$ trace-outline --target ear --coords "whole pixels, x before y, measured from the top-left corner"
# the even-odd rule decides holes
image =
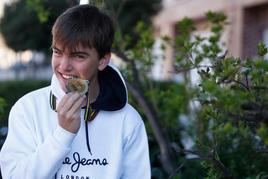
[[[98,70],[101,71],[109,64],[111,56],[111,53],[107,53],[107,55],[106,53],[104,57],[100,59],[98,67]]]

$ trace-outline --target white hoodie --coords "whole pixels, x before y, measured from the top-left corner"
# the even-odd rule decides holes
[[[148,145],[147,137],[143,121],[135,109],[127,103],[127,93],[123,82],[118,73],[109,66],[100,74],[100,94],[96,101],[92,106],[98,113],[93,121],[85,123],[84,118],[85,109],[81,109],[81,126],[77,134],[70,133],[59,126],[56,112],[51,107],[51,94],[53,94],[58,103],[64,94],[60,87],[58,80],[53,76],[52,81],[50,86],[34,91],[24,96],[15,103],[10,112],[8,136],[2,148],[0,155],[0,163],[2,174],[4,179],[46,179],[54,178],[61,179],[147,179],[151,178]]]

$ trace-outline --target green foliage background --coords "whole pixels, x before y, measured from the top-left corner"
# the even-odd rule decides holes
[[[228,56],[220,41],[222,31],[226,25],[226,16],[222,13],[207,12],[206,17],[211,26],[209,38],[196,35],[193,40],[191,34],[195,29],[193,21],[187,18],[178,23],[178,35],[173,39],[164,36],[165,45],[171,45],[175,51],[174,58],[174,67],[176,72],[184,77],[184,83],[171,85],[166,88],[160,88],[147,76],[154,62],[152,52],[154,41],[151,35],[153,30],[142,23],[138,23],[135,29],[140,39],[131,49],[126,48],[131,41],[121,39],[119,50],[125,54],[125,60],[128,65],[124,74],[128,80],[138,87],[153,106],[162,128],[168,134],[169,144],[176,155],[172,159],[176,166],[174,173],[167,173],[160,164],[160,151],[153,136],[151,139],[150,144],[153,177],[160,178],[266,178],[268,173],[266,166],[268,161],[267,148],[267,112],[268,106],[267,95],[268,63],[264,56],[267,52],[267,48],[262,43],[258,44],[259,57],[244,59]],[[200,81],[192,85],[189,74],[192,69],[197,69]],[[187,149],[184,141],[187,135],[193,142],[193,146]],[[180,116],[187,116],[188,125],[184,125],[180,120]],[[198,103],[196,108],[188,107],[193,101]],[[143,111],[142,106],[138,110]],[[149,131],[152,126],[148,125]]]
[[[190,34],[195,29],[192,20],[185,18],[178,25],[180,35],[176,36],[174,47],[176,50],[176,56],[175,67],[178,72],[186,72],[192,69],[197,69],[201,81],[189,88],[189,91],[193,91],[192,100],[198,101],[200,105],[195,111],[196,117],[193,121],[193,137],[195,144],[191,150],[185,150],[184,153],[190,153],[195,155],[199,159],[206,174],[202,177],[209,178],[266,178],[268,171],[266,167],[268,159],[267,150],[267,109],[268,67],[268,63],[264,56],[267,52],[267,49],[263,43],[259,43],[259,57],[243,59],[226,55],[221,45],[220,39],[223,29],[226,25],[226,16],[222,13],[207,12],[206,16],[211,25],[211,35],[208,37],[195,36],[195,40],[190,40]],[[203,61],[210,61],[204,65]]]
[[[25,0],[20,0],[13,3],[8,4],[4,6],[4,15],[0,21],[0,31],[4,38],[6,44],[15,51],[17,52],[25,50],[33,50],[37,51],[48,52],[50,48],[51,44],[51,28],[57,16],[60,14],[68,7],[67,0],[45,1],[41,4],[43,11],[36,12],[41,9],[34,5],[35,0],[31,0],[23,1]],[[50,13],[44,13],[48,11]]]

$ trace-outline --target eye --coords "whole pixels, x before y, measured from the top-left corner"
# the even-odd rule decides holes
[[[52,49],[53,53],[54,56],[58,56],[62,55],[61,51],[57,49]]]
[[[82,54],[74,54],[73,57],[75,60],[82,61],[86,59],[88,57],[86,55]]]
[[[83,55],[77,55],[77,58],[81,59],[85,59],[86,57]]]

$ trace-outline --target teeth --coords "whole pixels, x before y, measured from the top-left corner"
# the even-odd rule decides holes
[[[63,76],[62,74],[63,78],[67,79],[71,79],[75,77],[74,76],[64,75]]]

